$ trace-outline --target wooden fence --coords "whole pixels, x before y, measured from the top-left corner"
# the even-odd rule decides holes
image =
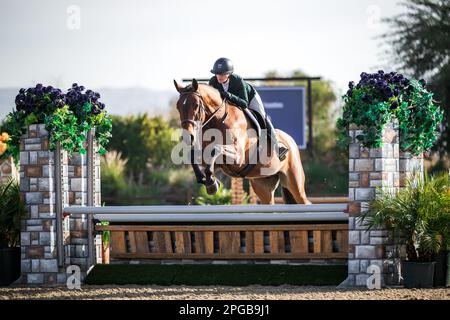
[[[329,224],[265,225],[160,225],[99,225],[95,228],[99,231],[110,231],[110,258],[115,259],[271,259],[346,259],[348,254],[348,224]]]

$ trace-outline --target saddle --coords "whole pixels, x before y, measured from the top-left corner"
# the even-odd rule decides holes
[[[257,135],[258,141],[261,136],[261,129],[266,127],[265,121],[264,120],[260,114],[248,108],[244,108],[243,111],[247,118],[255,129],[257,133]]]

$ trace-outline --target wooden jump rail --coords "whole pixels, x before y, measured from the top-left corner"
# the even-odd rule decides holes
[[[111,258],[116,259],[270,259],[346,259],[348,254],[347,240],[348,230],[348,224],[314,224],[310,225],[216,225],[202,226],[196,225],[178,226],[146,226],[124,225],[97,226],[95,230],[111,232]]]
[[[98,207],[70,207],[65,209],[66,213],[74,214],[81,213],[92,213],[94,221],[109,221],[109,225],[96,224],[95,229],[101,232],[110,231],[110,258],[123,260],[140,259],[153,259],[157,260],[174,259],[230,259],[256,260],[263,259],[273,260],[334,259],[348,259],[348,216],[344,211],[347,206],[342,204],[328,204],[324,205],[290,205],[222,206],[180,206]]]

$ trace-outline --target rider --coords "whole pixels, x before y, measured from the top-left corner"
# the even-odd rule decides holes
[[[210,73],[216,74],[210,80],[208,84],[219,90],[222,99],[227,100],[243,109],[247,108],[258,113],[264,120],[268,131],[267,133],[274,145],[278,151],[278,156],[281,161],[285,159],[288,149],[283,144],[279,143],[272,123],[269,116],[265,112],[261,98],[255,89],[247,82],[243,80],[240,76],[233,73],[234,69],[232,61],[226,58],[219,58],[214,64],[213,68]]]

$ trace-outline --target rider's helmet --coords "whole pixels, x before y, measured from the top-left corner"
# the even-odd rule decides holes
[[[224,74],[226,73],[231,74],[234,70],[233,63],[230,59],[226,58],[218,58],[214,64],[213,69],[212,68],[211,73],[216,74]]]

